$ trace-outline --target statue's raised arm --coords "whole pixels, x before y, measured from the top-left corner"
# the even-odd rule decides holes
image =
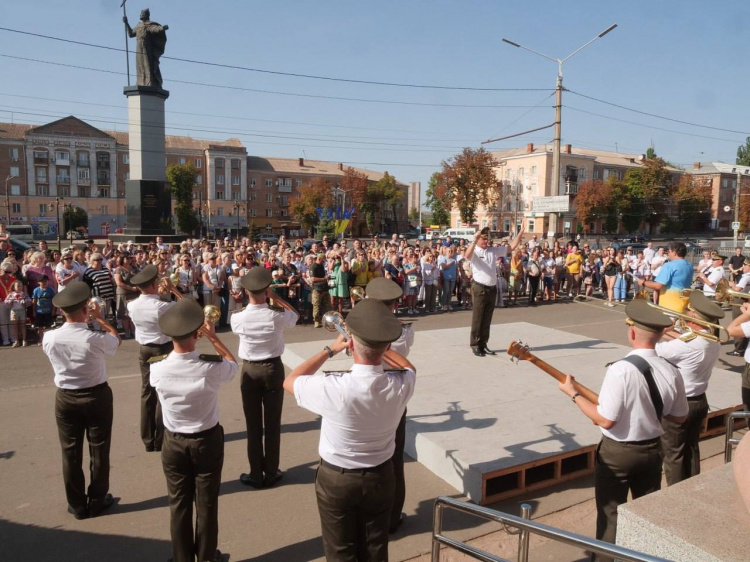
[[[162,88],[162,78],[159,66],[159,60],[164,52],[167,39],[165,32],[169,29],[167,25],[163,26],[150,20],[150,11],[146,9],[141,11],[140,21],[135,28],[131,28],[125,15],[123,19],[128,37],[136,37],[136,50],[135,48],[137,82],[137,86],[148,86]]]

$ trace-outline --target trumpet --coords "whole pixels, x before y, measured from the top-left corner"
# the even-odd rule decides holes
[[[353,304],[355,304],[361,300],[365,298],[365,289],[360,286],[354,286],[350,291],[350,296]]]
[[[727,280],[722,278],[717,284],[715,288],[715,300],[718,304],[736,306],[740,306],[745,303],[731,303],[732,298],[745,299],[750,299],[750,294],[734,290],[731,289]]]
[[[206,305],[203,309],[204,316],[206,320],[212,324],[216,324],[219,320],[221,316],[221,311],[217,306],[211,305]]]
[[[161,279],[159,283],[158,290],[159,294],[163,294],[170,293],[175,296],[179,300],[184,296],[174,287],[179,283],[180,279],[178,274],[173,273],[169,277],[165,277]]]
[[[680,339],[687,342],[699,337],[712,341],[722,343],[726,343],[731,340],[725,328],[719,324],[709,322],[701,318],[697,318],[686,314],[677,312],[671,309],[654,304],[648,301],[648,297],[639,292],[634,298],[638,300],[644,300],[649,306],[658,310],[671,318],[675,319],[675,329],[683,333]],[[711,331],[708,332],[695,331],[687,325],[689,323],[697,324]],[[633,321],[627,317],[626,324],[630,326],[634,325]],[[722,330],[726,336],[723,340],[721,336]],[[693,311],[692,307],[688,305],[687,309]]]
[[[106,310],[106,304],[104,300],[97,296],[93,296],[88,300],[87,305],[88,310],[97,310],[101,313]]]
[[[350,338],[345,326],[345,322],[342,315],[338,312],[334,311],[329,311],[323,317],[323,327],[330,332],[338,332],[348,341]],[[347,356],[351,354],[349,349],[347,347],[346,352]]]

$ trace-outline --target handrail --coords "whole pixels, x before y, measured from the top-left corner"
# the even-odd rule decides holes
[[[732,458],[733,446],[739,444],[740,439],[732,437],[735,430],[734,423],[736,419],[743,419],[750,420],[750,411],[736,411],[730,413],[726,424],[725,451],[725,464],[731,462]]]
[[[667,560],[587,537],[529,520],[531,505],[522,504],[522,517],[520,517],[450,498],[441,496],[435,500],[433,515],[432,552],[431,562],[440,562],[440,545],[448,546],[473,558],[485,562],[510,562],[506,559],[442,535],[442,518],[444,509],[447,508],[499,523],[506,528],[511,527],[519,530],[518,562],[528,562],[528,547],[529,537],[532,533],[541,536],[595,553],[616,558],[628,562],[668,562]]]

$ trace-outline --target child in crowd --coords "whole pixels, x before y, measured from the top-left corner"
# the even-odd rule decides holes
[[[22,281],[15,281],[12,285],[10,294],[5,298],[5,304],[10,310],[10,320],[11,326],[15,334],[15,340],[12,347],[27,346],[26,313],[26,307],[31,305],[31,299],[26,293]]]
[[[54,320],[54,308],[52,304],[52,299],[56,293],[49,285],[49,279],[47,275],[41,275],[38,280],[38,285],[34,290],[32,294],[32,304],[34,308],[34,325],[38,332],[38,339],[37,346],[41,346],[44,333],[45,330],[51,326]]]

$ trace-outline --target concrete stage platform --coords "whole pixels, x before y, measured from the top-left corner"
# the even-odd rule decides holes
[[[473,355],[468,345],[470,328],[418,331],[409,358],[418,370],[416,391],[408,406],[407,421],[406,453],[476,502],[486,504],[589,474],[593,471],[594,451],[602,433],[558,389],[557,381],[528,362],[512,363],[506,351],[511,340],[521,340],[530,345],[534,354],[561,370],[575,375],[578,381],[596,391],[600,388],[606,364],[624,356],[629,350],[622,346],[528,323],[493,324],[489,346],[499,354],[480,358]],[[740,393],[739,374],[716,368],[707,394],[711,410],[707,424],[707,435],[723,431],[726,414],[738,408]],[[288,345],[282,359],[292,369],[323,348],[320,340]],[[323,366],[325,370],[347,369],[352,360],[341,353]]]

